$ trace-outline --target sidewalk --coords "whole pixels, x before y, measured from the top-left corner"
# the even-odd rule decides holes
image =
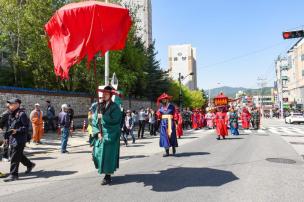
[[[60,154],[60,141],[55,133],[46,134],[42,140],[43,144],[41,145],[37,145],[30,143],[25,150],[26,156],[37,164],[31,175],[27,176],[24,175],[25,167],[20,164],[20,177],[19,181],[9,183],[5,183],[0,180],[0,196],[24,190],[29,189],[56,181],[80,178],[81,175],[87,174],[92,172],[96,172],[96,178],[97,176],[97,172],[93,164],[91,154],[91,148],[88,143],[88,134],[77,130],[69,140],[68,147],[69,154]],[[144,158],[148,156],[160,153],[160,159],[163,152],[163,149],[159,147],[159,136],[150,136],[147,132],[144,139],[137,140],[135,144],[131,144],[131,140],[129,140],[129,147],[124,146],[123,142],[121,140],[120,159],[120,167],[123,167],[123,164],[133,159],[137,159]],[[185,131],[185,135],[180,140],[178,138],[179,146],[186,144],[206,135],[214,135],[214,130],[206,130],[202,130],[194,131],[193,130]],[[10,163],[8,162],[0,162],[0,171],[4,172],[8,172]]]

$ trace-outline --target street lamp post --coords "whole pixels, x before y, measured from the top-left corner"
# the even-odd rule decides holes
[[[179,75],[179,79],[178,77],[179,85],[179,106],[181,111],[182,106],[181,102],[182,92],[181,85],[181,81],[182,77],[180,72]]]
[[[109,60],[110,60],[109,56],[109,52],[108,50],[105,54],[105,86],[109,85]],[[105,3],[108,3],[108,0],[105,0]]]

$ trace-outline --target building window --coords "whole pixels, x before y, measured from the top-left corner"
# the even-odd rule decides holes
[[[184,62],[187,58],[188,57],[182,57],[182,59]]]
[[[301,57],[301,61],[304,61],[304,54],[302,54]]]
[[[302,77],[304,77],[304,70],[302,70]]]
[[[176,57],[174,57],[174,61],[178,61],[178,58]]]

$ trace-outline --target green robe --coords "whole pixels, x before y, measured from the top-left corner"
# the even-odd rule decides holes
[[[101,142],[98,138],[98,134],[100,130],[100,122],[98,118],[98,113],[99,109],[94,112],[92,124],[93,130],[93,135],[94,137],[92,143],[90,144],[94,146],[93,151],[93,160],[96,168],[99,174],[105,173],[106,174],[110,174],[114,173],[119,166],[119,158],[120,142],[121,128],[120,124],[121,124],[122,113],[119,106],[115,103],[111,103],[105,111],[103,112],[101,121],[103,138]]]

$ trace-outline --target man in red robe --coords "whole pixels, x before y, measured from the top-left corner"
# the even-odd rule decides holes
[[[201,126],[200,128],[204,128],[205,126],[205,115],[203,111],[204,110],[200,110],[200,114],[201,118],[200,120]]]
[[[176,132],[178,139],[179,137],[180,139],[183,134],[183,119],[180,111],[178,107],[176,107],[176,109],[175,118],[174,118],[176,121]]]
[[[195,130],[199,129],[198,128],[198,119],[197,110],[194,110],[191,116],[192,124],[192,128]]]
[[[250,125],[251,114],[250,113],[247,108],[244,107],[242,112],[241,114],[242,124],[242,128],[245,129],[249,129]]]
[[[228,132],[227,125],[228,121],[226,112],[223,111],[225,110],[221,107],[220,109],[219,107],[219,111],[216,114],[215,118],[216,128],[217,136],[218,134],[217,140],[221,140],[220,139],[221,136],[224,140],[227,135],[228,137]]]

